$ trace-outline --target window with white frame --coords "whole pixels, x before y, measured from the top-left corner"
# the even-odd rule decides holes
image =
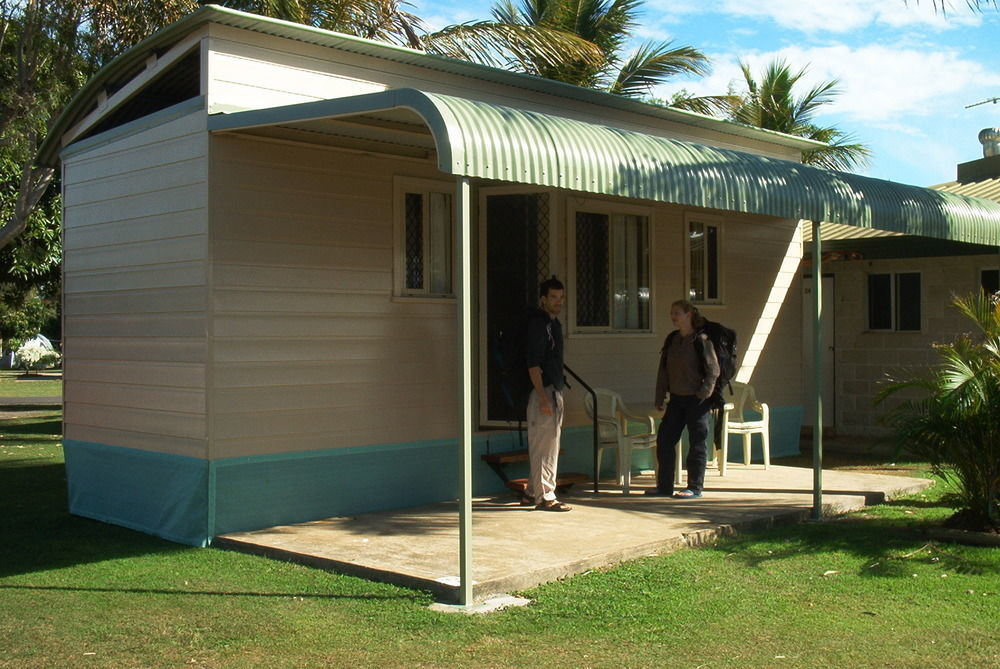
[[[574,220],[575,264],[575,321],[577,329],[586,330],[641,331],[650,329],[650,261],[649,216],[594,207],[577,209]]]
[[[981,270],[980,277],[982,290],[986,293],[991,295],[1000,292],[1000,269],[993,268],[995,269],[985,269]]]
[[[719,222],[708,219],[689,218],[687,228],[688,274],[688,300],[694,303],[722,302],[720,282],[721,240],[721,226]]]
[[[897,273],[872,273],[867,276],[868,290],[868,330],[909,331],[921,331],[921,277],[919,272],[899,272]]]
[[[395,253],[395,293],[400,296],[419,297],[450,297],[454,296],[453,277],[454,254],[453,241],[453,216],[452,195],[447,184],[432,181],[400,178],[396,180]]]

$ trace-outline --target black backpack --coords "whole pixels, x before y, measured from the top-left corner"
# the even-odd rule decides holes
[[[713,391],[712,398],[720,408],[722,404],[722,389],[727,386],[732,393],[731,382],[737,370],[737,335],[735,331],[718,322],[710,321],[706,319],[701,330],[712,344],[719,364],[720,373]]]
[[[499,375],[499,385],[505,402],[517,415],[520,420],[524,419],[529,396],[533,387],[527,371],[527,362],[525,352],[525,345],[529,325],[533,319],[545,316],[538,308],[526,308],[511,316],[495,333],[493,345],[493,360]]]
[[[724,405],[722,393],[724,387],[729,386],[730,392],[733,392],[730,383],[735,375],[737,367],[737,335],[735,331],[720,323],[705,319],[703,326],[697,331],[701,334],[705,334],[708,340],[713,346],[718,361],[720,372],[710,398],[715,408],[720,408]],[[666,346],[669,346],[671,339],[677,331],[668,336]],[[702,372],[706,371],[704,358],[701,357]],[[700,347],[696,347],[700,355],[705,355]]]

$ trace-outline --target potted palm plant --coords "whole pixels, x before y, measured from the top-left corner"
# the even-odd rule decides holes
[[[930,462],[936,473],[955,482],[959,511],[946,522],[947,527],[1000,534],[1000,293],[993,295],[980,293],[954,299],[953,305],[975,325],[976,330],[959,336],[951,343],[934,345],[941,361],[927,373],[907,379],[889,381],[877,394],[876,403],[881,403],[904,390],[906,398],[887,412],[885,417],[902,446],[908,451]]]

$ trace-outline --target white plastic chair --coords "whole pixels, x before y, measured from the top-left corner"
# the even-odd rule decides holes
[[[732,434],[742,435],[744,465],[749,465],[751,458],[751,438],[753,434],[761,434],[764,468],[768,469],[770,465],[769,442],[769,409],[767,404],[758,402],[752,385],[731,381],[732,390],[730,394],[728,386],[724,391],[724,399],[726,403],[723,412],[723,423],[721,453],[717,454],[720,476],[726,476],[728,437]],[[761,414],[761,418],[750,420],[745,418],[744,409],[752,409]]]
[[[626,406],[618,393],[607,389],[594,388],[597,400],[598,446],[598,469],[602,463],[604,451],[609,448],[617,448],[617,480],[625,495],[629,493],[630,485],[632,452],[639,449],[656,449],[656,437],[655,422],[652,416],[632,413]],[[594,403],[591,394],[585,393],[585,408],[589,417],[594,419]],[[637,432],[629,432],[629,421],[644,422],[643,430]]]

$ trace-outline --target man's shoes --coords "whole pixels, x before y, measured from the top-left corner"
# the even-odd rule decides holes
[[[679,499],[685,499],[702,498],[702,492],[689,489],[685,489],[679,491],[672,496]]]
[[[655,487],[646,489],[644,493],[645,496],[660,497],[672,497],[674,493],[664,491]]]
[[[535,506],[535,510],[566,512],[570,511],[572,507],[557,500],[544,500]]]

